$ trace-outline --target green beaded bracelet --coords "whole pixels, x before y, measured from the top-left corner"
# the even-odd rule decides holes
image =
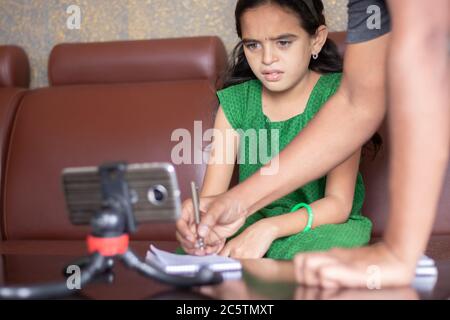
[[[312,225],[313,221],[313,216],[314,218],[313,212],[311,208],[308,204],[304,203],[300,203],[294,206],[293,206],[290,212],[294,212],[300,209],[301,208],[306,208],[308,215],[308,219],[307,224],[303,231],[302,231],[303,233],[308,231],[311,230]]]

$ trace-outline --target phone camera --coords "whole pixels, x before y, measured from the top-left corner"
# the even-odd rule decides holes
[[[147,195],[150,202],[155,205],[161,205],[167,199],[168,195],[167,189],[164,186],[160,185],[155,185],[157,186],[152,186],[149,190]]]

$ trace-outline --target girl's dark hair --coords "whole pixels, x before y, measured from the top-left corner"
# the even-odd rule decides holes
[[[236,32],[239,38],[242,39],[241,20],[243,14],[248,10],[267,4],[274,4],[289,10],[298,16],[300,25],[309,35],[313,36],[321,25],[326,25],[325,17],[323,13],[324,7],[321,0],[238,0],[235,11]],[[222,82],[224,88],[254,79],[257,79],[250,67],[245,56],[243,44],[241,40],[235,47],[232,52],[228,67]],[[342,72],[343,66],[343,61],[334,42],[330,39],[327,39],[317,59],[311,59],[309,69],[321,74]],[[371,139],[371,147],[367,143],[362,154],[366,154],[368,150],[373,152],[373,157],[375,157],[382,144],[382,138],[377,132]]]

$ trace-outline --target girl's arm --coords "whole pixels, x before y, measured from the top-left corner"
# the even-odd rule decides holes
[[[239,146],[239,136],[227,120],[225,115],[221,106],[219,106],[215,121],[212,139],[210,155],[203,184],[200,193],[201,200],[200,207],[207,205],[208,201],[212,201],[213,198],[203,198],[206,197],[212,197],[227,191],[233,172]],[[188,199],[183,202],[181,217],[177,222],[176,237],[186,253],[203,255],[205,252],[195,248],[196,237],[196,227],[194,223],[194,211],[192,199]],[[219,250],[214,247],[209,250]]]
[[[225,115],[221,106],[220,105],[216,116],[212,141],[212,147],[204,180],[200,194],[201,197],[214,196],[225,192],[228,190],[235,165],[239,144],[239,136],[230,124]]]
[[[326,224],[338,224],[346,222],[352,210],[356,182],[359,166],[361,152],[361,148],[347,160],[331,171],[327,176],[326,188],[324,198],[316,201],[310,205],[314,215],[312,228]],[[291,235],[302,231],[307,224],[308,216],[306,209],[303,208],[297,211],[279,216],[265,219],[261,221],[271,225],[275,233],[275,239]]]

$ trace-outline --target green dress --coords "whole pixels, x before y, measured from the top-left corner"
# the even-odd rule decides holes
[[[258,80],[252,80],[218,91],[217,95],[226,117],[234,129],[240,133],[240,148],[238,157],[239,169],[239,181],[244,181],[264,165],[273,156],[283,149],[307,124],[314,116],[325,102],[334,94],[340,83],[341,73],[332,73],[321,76],[311,93],[304,112],[285,121],[273,122],[266,117],[262,110],[262,83]],[[303,232],[275,240],[264,257],[276,259],[292,259],[297,252],[314,251],[324,251],[336,247],[355,247],[367,244],[370,239],[372,225],[369,219],[361,215],[361,210],[365,194],[365,190],[361,175],[358,173],[352,210],[348,221],[342,224],[331,224],[319,226],[307,232]],[[235,236],[260,219],[288,213],[294,205],[302,202],[310,204],[324,197],[326,182],[325,176],[300,188],[282,198],[277,200],[250,216],[244,225]],[[258,135],[259,141],[267,141],[268,146],[265,151],[257,144],[249,142],[252,136],[249,132]],[[274,130],[278,130],[279,138],[272,140]],[[278,148],[272,144],[278,140]],[[299,159],[299,171],[301,168],[301,159]]]

